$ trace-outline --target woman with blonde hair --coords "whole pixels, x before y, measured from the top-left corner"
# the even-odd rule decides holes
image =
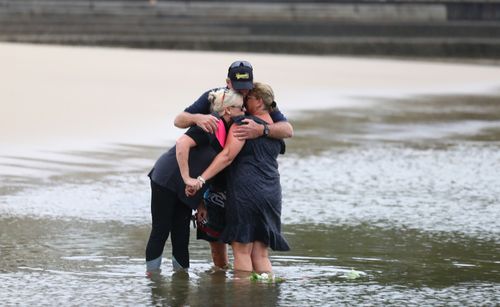
[[[230,128],[225,147],[217,156],[210,165],[198,178],[197,183],[193,182],[192,186],[195,190],[203,187],[205,182],[227,167],[227,177],[226,225],[220,239],[231,244],[233,250],[235,271],[254,271],[258,273],[271,273],[272,269],[268,254],[268,247],[274,250],[287,251],[291,248],[281,233],[281,189],[277,158],[284,145],[283,141],[263,136],[255,139],[239,140],[232,135],[235,125]],[[269,85],[261,83],[254,83],[254,87],[247,96],[246,107],[250,118],[262,125],[265,133],[268,124],[273,123],[269,113],[276,109],[273,90]]]
[[[231,90],[222,89],[209,94],[215,116],[220,117],[219,125],[215,134],[208,133],[198,126],[190,127],[177,141],[175,146],[161,156],[156,162],[150,173],[152,195],[151,202],[152,228],[146,250],[146,263],[148,275],[160,269],[163,250],[167,239],[171,234],[172,252],[172,261],[174,269],[189,269],[189,255],[188,248],[190,231],[189,226],[193,209],[198,207],[206,188],[200,190],[192,197],[187,197],[185,193],[185,184],[193,184],[192,175],[201,173],[224,147],[227,131],[234,118],[244,114],[243,97],[239,94]]]

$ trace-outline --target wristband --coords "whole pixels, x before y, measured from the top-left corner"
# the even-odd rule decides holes
[[[201,182],[203,186],[206,182],[205,180],[201,175],[197,177],[197,180]]]
[[[267,123],[264,123],[264,125],[263,136],[266,137],[269,135],[269,127]]]

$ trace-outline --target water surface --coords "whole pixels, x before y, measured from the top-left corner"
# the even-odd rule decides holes
[[[170,245],[166,245],[162,274],[151,279],[144,277],[144,251],[150,228],[148,170],[160,154],[174,143],[169,139],[162,144],[117,144],[77,151],[45,151],[38,154],[1,156],[0,163],[3,170],[0,193],[0,298],[4,304],[125,305],[189,305],[193,306],[250,305],[279,306],[302,305],[409,305],[492,306],[500,304],[500,116],[500,98],[496,96],[434,96],[376,101],[363,107],[304,112],[294,119],[295,137],[287,142],[287,154],[280,158],[283,192],[283,228],[293,250],[286,253],[271,253],[275,274],[286,280],[278,284],[254,283],[228,272],[212,270],[207,243],[191,239],[191,270],[186,274],[173,273],[169,264]],[[351,270],[359,271],[360,278],[348,279]]]

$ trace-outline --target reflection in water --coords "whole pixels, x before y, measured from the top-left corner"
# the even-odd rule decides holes
[[[25,304],[104,305],[274,306],[307,305],[408,305],[498,305],[500,289],[500,176],[500,105],[497,97],[425,97],[406,101],[388,101],[362,108],[305,113],[293,122],[297,135],[288,142],[287,154],[280,159],[284,199],[283,208],[284,232],[292,247],[291,253],[271,253],[275,273],[286,281],[280,284],[251,282],[248,277],[237,276],[231,271],[218,271],[211,268],[209,247],[205,242],[191,240],[192,265],[188,273],[173,273],[170,265],[170,245],[166,246],[162,274],[149,279],[144,276],[144,251],[149,231],[149,191],[146,173],[164,147],[116,144],[106,149],[63,153],[45,152],[35,156],[25,155],[0,157],[0,300],[6,305]],[[358,277],[348,278],[351,271],[360,272]]]
[[[173,273],[168,259],[164,260],[162,273],[149,279],[144,276],[144,262],[142,257],[149,227],[106,222],[66,221],[46,219],[13,218],[1,220],[0,290],[4,293],[13,288],[21,289],[16,293],[30,297],[22,303],[45,301],[39,294],[49,287],[50,293],[59,298],[59,302],[88,304],[94,300],[111,303],[141,302],[156,305],[218,306],[238,304],[244,306],[251,299],[252,304],[271,305],[309,304],[327,302],[350,304],[356,302],[361,303],[373,294],[372,303],[404,303],[401,295],[411,295],[415,302],[426,303],[428,298],[438,295],[440,302],[452,302],[458,298],[471,304],[494,299],[498,289],[499,264],[498,241],[480,239],[473,237],[458,237],[453,233],[432,233],[410,229],[378,227],[366,224],[355,226],[342,225],[292,224],[286,225],[284,230],[293,249],[292,253],[273,253],[271,258],[276,274],[285,280],[282,284],[252,282],[245,276],[234,276],[232,272],[211,269],[209,251],[205,242],[192,241],[192,267],[188,273]],[[356,279],[345,278],[352,269],[363,273]],[[19,296],[6,296],[3,301],[7,303],[19,302]],[[170,248],[167,244],[165,255],[170,255]]]
[[[152,276],[150,285],[151,291],[152,304],[158,306],[166,305],[171,306],[186,306],[188,301],[190,285],[189,273],[182,271],[172,274],[169,281],[168,279],[162,275],[156,275]]]

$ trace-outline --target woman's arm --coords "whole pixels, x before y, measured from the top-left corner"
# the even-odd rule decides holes
[[[264,126],[255,122],[251,119],[245,119],[241,122],[245,122],[248,124],[238,126],[234,133],[237,138],[242,140],[247,139],[253,139],[262,136],[264,133]],[[293,135],[293,127],[289,122],[285,121],[281,121],[268,125],[269,129],[268,137],[279,139],[291,138]]]
[[[218,154],[207,169],[203,172],[201,176],[204,180],[208,180],[214,177],[218,173],[226,167],[231,164],[234,159],[238,154],[241,150],[244,144],[245,144],[245,140],[240,140],[236,138],[233,134],[234,129],[238,125],[234,124],[230,128],[224,149]]]
[[[176,140],[176,157],[180,172],[184,182],[185,182],[187,185],[191,178],[189,172],[189,166],[188,161],[190,149],[196,145],[195,141],[190,137],[185,134]]]

